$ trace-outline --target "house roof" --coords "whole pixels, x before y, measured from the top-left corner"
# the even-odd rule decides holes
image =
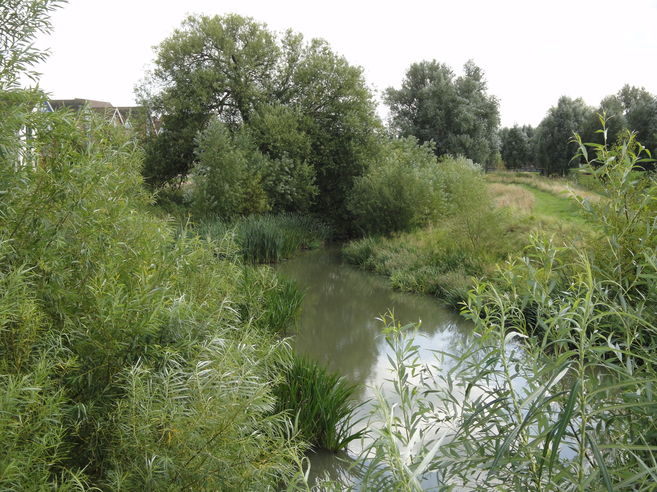
[[[69,99],[49,100],[51,106],[54,110],[64,108],[79,109],[85,106],[85,105],[92,109],[113,108],[113,105],[108,102],[76,98],[74,99]]]
[[[109,120],[124,126],[131,126],[129,119],[137,112],[144,109],[142,106],[114,106],[109,102],[76,98],[74,99],[56,99],[47,101],[51,110],[55,111],[59,109],[67,108],[75,111],[79,111],[86,107],[95,112],[102,115]],[[150,124],[155,133],[159,132],[161,125],[160,119],[149,117]]]

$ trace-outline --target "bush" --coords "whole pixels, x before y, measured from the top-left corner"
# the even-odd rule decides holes
[[[8,394],[2,409],[5,429],[0,435],[0,442],[6,451],[6,487],[27,489],[77,483],[112,489],[158,490],[191,486],[202,481],[212,487],[273,484],[296,473],[303,444],[293,441],[288,418],[270,413],[275,403],[269,383],[274,379],[283,347],[273,336],[237,314],[245,295],[239,290],[245,270],[239,261],[238,248],[229,238],[210,242],[173,230],[167,222],[150,214],[151,197],[144,191],[140,175],[141,153],[125,132],[85,114],[40,114],[35,139],[27,142],[26,154],[39,156],[39,166],[3,165],[1,182],[15,184],[11,192],[0,195],[3,223],[0,233],[0,283],[3,287],[0,341],[3,394]],[[288,312],[270,314],[280,324]],[[270,307],[258,305],[263,320]],[[266,292],[253,297],[267,303]]]
[[[396,231],[406,231],[425,224],[441,215],[444,211],[444,198],[438,177],[436,159],[431,146],[427,144],[419,146],[414,137],[399,139],[388,142],[380,162],[374,162],[363,176],[355,179],[353,188],[349,195],[347,206],[354,219],[356,227],[364,234],[389,234]]]
[[[225,124],[217,120],[213,120],[204,131],[199,134],[196,140],[196,151],[198,162],[192,169],[191,177],[193,186],[191,198],[193,206],[199,216],[212,214],[228,219],[241,215],[266,211],[270,208],[262,183],[262,169],[266,158],[259,153],[250,139],[243,131],[233,135]]]

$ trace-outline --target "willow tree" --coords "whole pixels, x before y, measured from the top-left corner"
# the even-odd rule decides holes
[[[435,151],[438,156],[446,154],[463,155],[481,164],[487,164],[494,160],[497,148],[497,129],[499,125],[499,105],[497,99],[487,93],[487,87],[483,71],[470,60],[464,66],[464,72],[462,76],[457,77],[450,67],[434,60],[414,63],[408,70],[400,88],[387,88],[385,95],[385,101],[390,108],[390,123],[394,131],[401,136],[414,136],[422,143],[430,141],[435,142]]]
[[[156,51],[155,68],[139,90],[142,102],[161,118],[163,126],[160,134],[148,142],[145,175],[155,185],[186,176],[195,161],[194,138],[214,118],[233,131],[248,131],[261,152],[271,159],[286,159],[299,163],[308,163],[313,167],[319,194],[315,206],[317,210],[339,217],[344,213],[343,203],[354,177],[362,174],[376,141],[375,134],[379,125],[372,96],[365,84],[361,68],[352,66],[321,40],[304,41],[302,35],[291,31],[279,34],[269,30],[266,25],[238,15],[188,17],[174,33],[160,44]]]
[[[546,116],[537,127],[535,135],[536,149],[536,156],[538,163],[543,169],[546,174],[566,174],[569,168],[578,166],[580,161],[574,162],[572,156],[577,152],[577,145],[573,140],[573,134],[582,132],[594,113],[593,108],[589,107],[581,98],[573,99],[563,95],[555,106],[549,109]]]

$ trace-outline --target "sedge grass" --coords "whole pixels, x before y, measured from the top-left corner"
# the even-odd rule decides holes
[[[241,218],[232,223],[226,223],[219,219],[206,219],[199,223],[197,229],[199,234],[212,238],[216,240],[229,233],[233,233],[239,246],[244,260],[251,263],[275,263],[292,256],[302,249],[311,249],[317,247],[329,238],[329,229],[325,224],[307,215],[295,214],[266,215],[253,215]]]
[[[274,392],[278,400],[277,411],[289,411],[301,436],[313,446],[334,452],[345,449],[349,443],[364,436],[364,430],[353,431],[353,414],[358,407],[354,399],[357,387],[336,374],[328,371],[317,363],[301,356],[293,355],[284,370],[284,380],[276,387]]]

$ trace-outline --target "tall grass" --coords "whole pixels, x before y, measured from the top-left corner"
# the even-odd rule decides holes
[[[346,261],[376,273],[388,276],[392,287],[400,290],[436,296],[449,305],[457,308],[467,297],[468,289],[472,287],[473,278],[493,269],[495,262],[504,260],[509,253],[520,249],[523,245],[514,239],[522,237],[523,229],[515,224],[513,232],[505,216],[492,213],[489,221],[476,224],[472,222],[468,225],[459,222],[459,217],[452,218],[434,226],[408,233],[404,233],[388,238],[366,238],[350,242],[342,248],[342,254]]]
[[[488,187],[496,207],[501,208],[505,207],[510,208],[518,212],[526,214],[531,214],[533,210],[535,199],[533,194],[529,191],[513,184],[493,183],[488,184]]]
[[[261,329],[265,330],[269,333],[282,335],[293,331],[299,316],[304,295],[294,282],[278,275],[268,266],[253,267],[245,264],[239,288],[240,298],[237,308],[241,319],[248,322]]]
[[[279,215],[253,215],[242,218],[230,224],[218,220],[205,220],[199,224],[198,229],[199,233],[216,239],[229,232],[233,233],[245,260],[254,263],[275,263],[283,259],[291,257],[301,249],[309,249],[317,247],[329,238],[329,229],[324,223],[307,215],[295,214],[281,214]]]
[[[587,187],[580,186],[576,179],[547,178],[530,173],[508,172],[496,172],[494,173],[489,173],[486,177],[489,182],[493,183],[525,185],[551,194],[560,197],[576,199],[585,199],[594,202],[599,201],[602,197],[598,190],[602,191],[599,186],[595,191],[590,190],[591,186]]]
[[[284,369],[283,381],[274,389],[278,402],[277,410],[290,412],[298,430],[303,438],[314,446],[335,452],[346,448],[350,442],[361,438],[364,434],[364,430],[354,430],[353,414],[357,407],[354,397],[357,387],[349,383],[339,376],[326,370],[316,362],[293,354]]]

